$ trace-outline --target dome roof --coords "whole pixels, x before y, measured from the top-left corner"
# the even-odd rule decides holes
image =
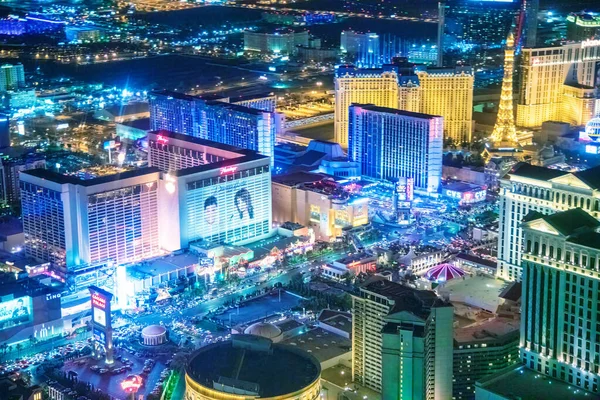
[[[249,334],[266,338],[271,339],[278,337],[282,333],[280,329],[276,326],[270,323],[262,322],[258,322],[247,327],[244,331],[245,334]]]
[[[426,274],[427,279],[438,282],[443,282],[452,279],[464,276],[465,272],[461,269],[451,264],[444,263],[434,267],[428,270]]]
[[[166,328],[160,325],[152,325],[145,327],[142,331],[142,335],[149,336],[158,336],[166,333]]]
[[[592,118],[586,125],[586,133],[592,140],[596,141],[600,140],[600,117],[595,117],[597,118]]]

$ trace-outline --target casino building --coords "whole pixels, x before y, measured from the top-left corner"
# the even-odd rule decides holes
[[[600,84],[600,40],[587,40],[577,43],[572,43],[557,47],[539,48],[522,48],[521,66],[522,76],[519,91],[520,95],[516,111],[516,124],[523,127],[534,128],[540,127],[544,121],[557,121],[566,122],[572,125],[584,125],[598,113],[598,104],[596,100],[596,89]]]
[[[291,400],[315,400],[320,398],[321,380],[321,367],[319,361],[309,353],[290,345],[276,344],[267,338],[251,335],[233,335],[231,340],[217,343],[204,347],[192,358],[186,370],[185,380],[186,384],[185,400],[243,400],[256,399]]]
[[[165,131],[149,133],[149,167],[97,176],[92,176],[81,173],[68,175],[45,169],[29,170],[20,174],[26,254],[36,260],[48,262],[63,275],[96,265],[116,265],[136,262],[188,247],[190,242],[202,240],[214,243],[241,244],[268,236],[271,232],[271,180],[269,158],[253,151]]]

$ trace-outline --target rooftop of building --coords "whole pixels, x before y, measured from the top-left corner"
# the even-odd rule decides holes
[[[34,149],[18,146],[13,146],[9,147],[5,147],[0,149],[0,163],[5,164],[22,162],[28,160],[35,160],[42,159],[45,157],[44,153],[39,153]]]
[[[161,275],[194,265],[198,263],[198,256],[190,253],[183,253],[177,254],[173,253],[164,257],[152,259],[128,266],[127,269],[128,274],[136,278],[142,278]]]
[[[448,190],[460,192],[464,192],[476,190],[486,190],[483,186],[471,183],[463,182],[452,182],[442,186],[443,189]]]
[[[317,318],[318,322],[346,332],[350,336],[352,333],[352,317],[351,313],[340,311],[327,309],[323,309]]]
[[[269,113],[270,112],[258,109],[248,107],[237,104],[234,104],[221,101],[215,101],[207,101],[206,104],[208,106],[218,107],[219,108],[252,115],[261,115],[265,113]]]
[[[314,173],[300,171],[282,175],[276,175],[272,177],[272,182],[273,182],[288,186],[297,186],[303,184],[321,181],[325,178],[325,175]]]
[[[409,311],[415,315],[425,317],[428,315],[431,308],[435,307],[452,306],[445,302],[437,296],[435,292],[428,290],[419,290],[390,281],[382,277],[375,276],[371,278],[361,287],[361,291],[368,291],[387,298],[394,301],[394,307],[390,310],[389,315],[401,311]]]
[[[256,33],[263,34],[280,35],[289,34],[302,33],[307,32],[306,28],[279,27],[275,28],[269,27],[264,27],[251,31],[248,30],[243,33]]]
[[[436,289],[441,297],[448,298],[451,303],[461,304],[466,304],[470,307],[477,307],[492,312],[496,312],[500,302],[499,295],[508,283],[485,275],[475,275],[473,276],[466,276],[461,279],[452,279],[437,287]]]
[[[21,174],[28,175],[60,184],[70,184],[88,187],[126,179],[161,172],[157,167],[145,167],[114,174],[101,176],[90,179],[86,179],[72,175],[62,174],[53,170],[45,169],[37,169],[22,171]]]
[[[467,261],[480,264],[495,269],[497,266],[497,262],[492,260],[486,259],[472,254],[464,253],[460,253],[455,257],[458,259]]]
[[[189,377],[199,384],[209,388],[214,388],[214,384],[223,378],[230,382],[230,386],[244,386],[253,387],[261,398],[265,398],[286,395],[303,389],[319,378],[321,370],[318,360],[309,353],[290,345],[276,344],[267,339],[249,335],[233,335],[231,340],[216,343],[202,348],[194,356],[189,363],[186,371]]]
[[[523,222],[527,222],[541,219],[543,220],[554,228],[561,234],[568,237],[574,235],[574,237],[578,237],[577,233],[582,233],[589,234],[600,226],[600,222],[585,211],[579,208],[568,209],[568,210],[545,215],[535,211],[529,212],[525,217]]]
[[[189,101],[193,101],[198,99],[198,97],[179,92],[166,90],[155,90],[150,93],[151,96],[162,97],[172,98]]]
[[[460,328],[454,329],[454,335],[455,345],[463,345],[471,343],[504,342],[508,340],[518,339],[520,332],[520,321],[518,320],[497,317],[480,323]]]
[[[13,295],[15,299],[26,295],[34,297],[44,294],[55,292],[59,292],[63,291],[59,288],[44,285],[37,277],[30,278],[29,276],[18,280],[4,281],[0,284],[0,296],[3,297],[9,295]]]
[[[361,104],[355,103],[350,107],[359,107],[363,109],[371,111],[397,115],[414,118],[426,119],[441,118],[440,116],[433,115],[421,113],[413,112],[391,108],[378,106],[371,104]]]
[[[141,118],[135,120],[123,122],[118,124],[132,128],[146,131],[150,130],[150,118]]]
[[[491,376],[482,379],[477,384],[477,392],[480,387],[496,395],[494,398],[498,398],[514,400],[537,400],[541,399],[548,400],[587,400],[597,398],[597,396],[569,384],[546,376],[521,366],[511,367]]]
[[[285,340],[280,343],[291,345],[312,355],[321,363],[351,351],[352,343],[350,339],[344,337],[330,332],[322,328],[314,328],[303,333]]]
[[[521,282],[513,282],[507,286],[500,294],[499,297],[503,299],[511,301],[516,302],[521,298],[522,292],[522,286]]]
[[[226,151],[237,153],[241,156],[246,155],[254,155],[258,154],[255,151],[234,146],[222,143],[200,138],[165,130],[158,130],[149,132],[149,139],[151,139],[155,136],[161,136],[164,138],[171,138],[177,140],[214,148]]]
[[[125,104],[112,106],[104,109],[108,112],[115,116],[122,116],[131,115],[149,112],[149,104],[146,102],[136,102],[132,103]]]
[[[353,253],[339,259],[336,259],[335,262],[346,265],[355,262],[363,261],[368,260],[374,260],[377,258],[374,255],[366,252],[359,252],[357,253]]]

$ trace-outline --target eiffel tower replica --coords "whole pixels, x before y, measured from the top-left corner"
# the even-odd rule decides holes
[[[486,161],[495,156],[517,156],[520,146],[517,140],[517,133],[514,120],[513,101],[513,83],[515,40],[512,31],[506,41],[504,64],[504,70],[500,102],[496,122],[488,143],[482,155]]]

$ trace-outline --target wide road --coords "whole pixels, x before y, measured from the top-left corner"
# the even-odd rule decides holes
[[[334,252],[318,259],[305,262],[292,269],[288,270],[276,277],[248,287],[205,301],[194,307],[181,310],[175,314],[165,315],[158,312],[151,314],[139,316],[133,316],[134,321],[143,325],[155,324],[162,321],[165,325],[169,323],[175,318],[188,317],[202,317],[212,310],[216,309],[233,300],[239,299],[240,296],[244,296],[266,287],[275,285],[276,283],[287,284],[293,276],[299,273],[307,273],[311,268],[324,263],[330,262],[343,256],[341,252]],[[265,273],[242,282],[246,283],[250,280],[256,281],[264,278]]]

